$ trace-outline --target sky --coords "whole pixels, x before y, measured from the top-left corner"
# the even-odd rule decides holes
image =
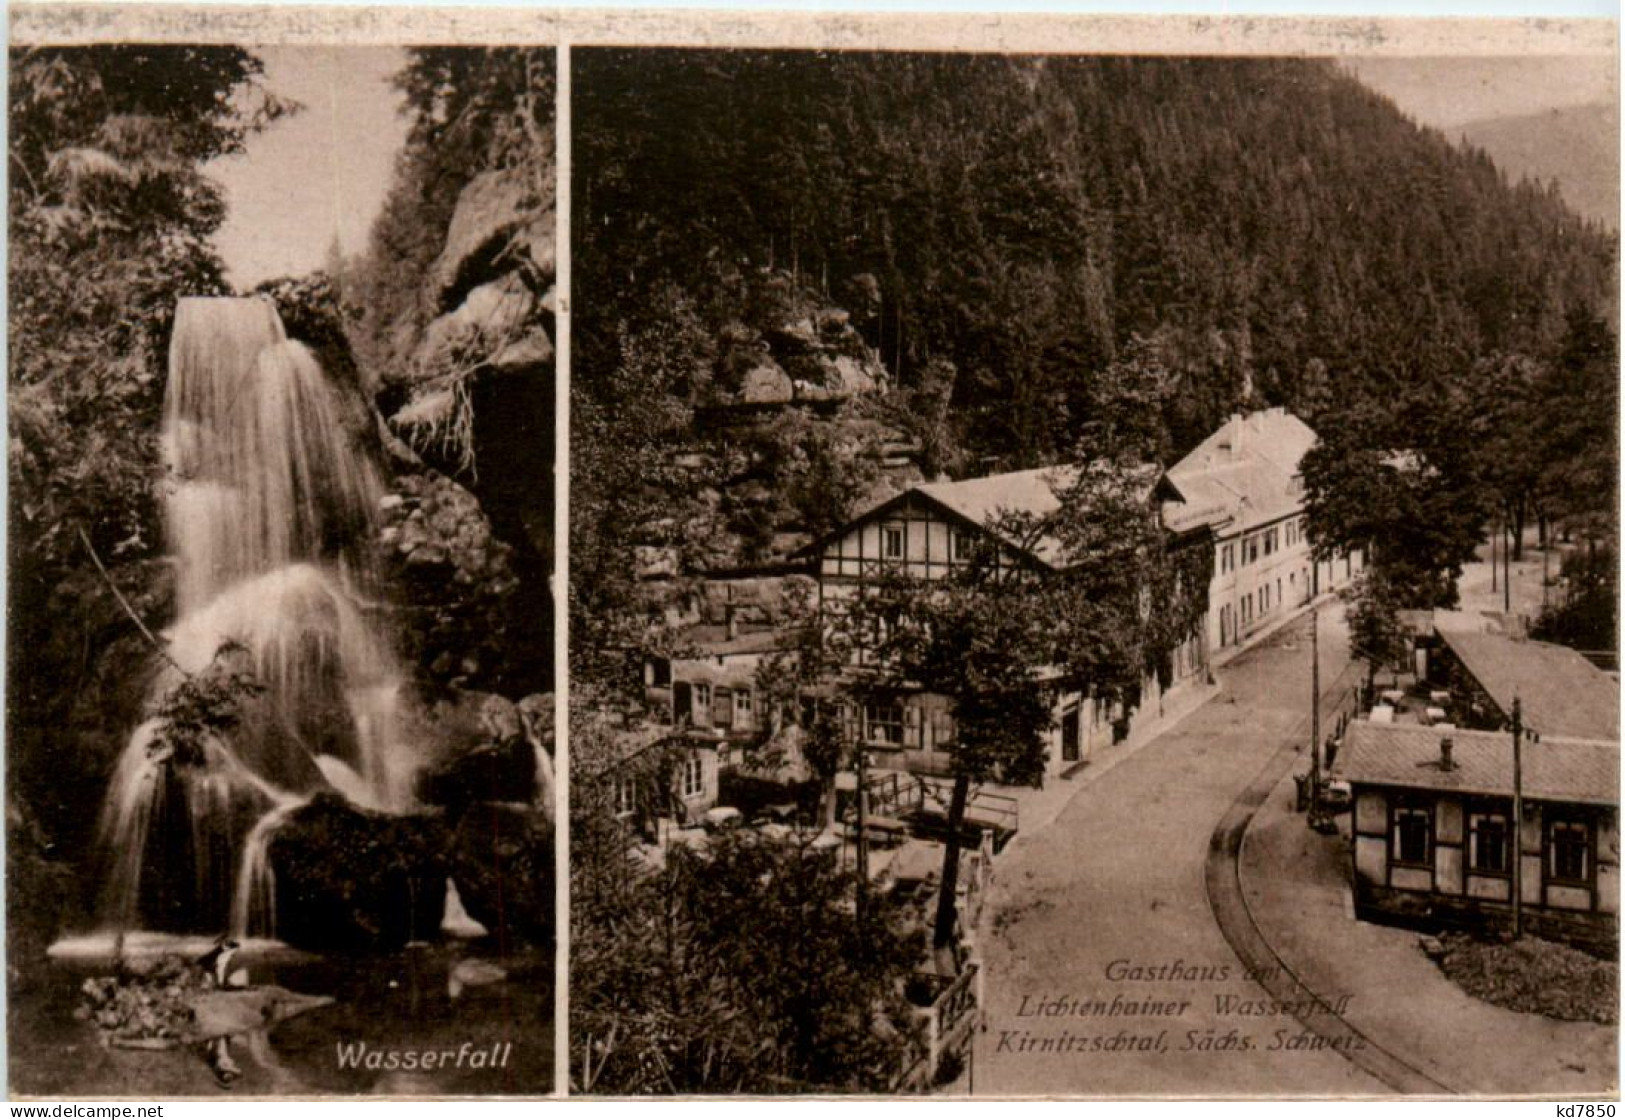
[[[401,100],[388,81],[404,62],[404,52],[394,47],[306,47],[263,47],[255,50],[265,64],[265,83],[272,92],[304,104],[304,111],[278,122],[248,142],[246,154],[216,161],[206,169],[225,189],[229,217],[215,240],[233,284],[243,289],[269,278],[303,274],[322,266],[335,235],[347,256],[363,249],[390,182],[394,160],[404,142],[407,124],[398,111]]]

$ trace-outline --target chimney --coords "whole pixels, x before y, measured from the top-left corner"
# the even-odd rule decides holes
[[[1447,734],[1440,740],[1440,755],[1439,770],[1446,772],[1456,769],[1453,757],[1453,737]]]

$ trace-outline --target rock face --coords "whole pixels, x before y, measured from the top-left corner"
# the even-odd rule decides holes
[[[467,669],[460,654],[430,647],[428,663],[436,680],[504,687],[514,695],[549,687],[552,673],[552,599],[548,580],[553,562],[555,200],[551,149],[539,152],[522,167],[486,170],[475,175],[458,195],[442,248],[424,283],[423,302],[442,311],[420,332],[408,323],[397,350],[412,355],[401,368],[381,371],[390,428],[429,469],[455,480],[483,509],[487,530],[509,548],[508,567],[512,576],[501,618],[485,615],[485,621],[504,623],[490,644],[505,650],[505,664],[495,671],[480,654]],[[438,541],[417,556],[415,532],[403,529],[402,544],[413,544],[414,565],[423,572],[440,565]],[[469,613],[459,606],[442,624],[460,628]]]
[[[267,854],[275,877],[278,937],[293,945],[321,951],[394,951],[412,940],[436,937],[444,916],[449,840],[444,822],[429,816],[394,817],[361,810],[336,794],[320,794],[292,814],[272,838]]]
[[[386,575],[399,589],[402,652],[418,665],[419,672],[436,685],[484,685],[499,681],[509,667],[504,662],[510,617],[509,605],[520,583],[513,567],[513,549],[496,536],[479,503],[470,492],[443,475],[425,472],[398,476],[393,493],[382,499],[380,540]]]
[[[540,271],[551,277],[554,268],[556,223],[550,179],[543,185],[521,168],[501,168],[480,173],[471,180],[460,195],[448,228],[444,249],[430,272],[439,295],[467,286],[469,277],[502,253],[521,253]]]
[[[457,828],[452,849],[452,876],[468,914],[488,929],[502,947],[521,942],[542,943],[554,937],[554,871],[552,831],[543,815],[528,804],[481,802],[466,809]]]
[[[767,271],[761,275],[759,305],[749,323],[735,320],[717,332],[718,361],[707,404],[722,408],[745,405],[758,406],[796,401],[837,402],[877,392],[887,384],[886,370],[852,323],[849,311],[832,305],[784,272]]]

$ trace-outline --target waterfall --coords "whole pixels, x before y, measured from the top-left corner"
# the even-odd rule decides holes
[[[276,830],[303,801],[291,801],[269,812],[257,822],[245,840],[240,872],[234,887],[230,928],[233,937],[240,941],[259,935],[274,938],[276,929],[276,901],[275,876],[269,860],[269,844]]]
[[[396,730],[401,679],[390,650],[368,614],[369,552],[382,485],[376,470],[345,430],[343,403],[309,350],[287,338],[272,303],[257,298],[187,298],[177,306],[162,424],[166,541],[176,569],[176,620],[164,633],[167,649],[150,698],[154,713],[174,688],[208,671],[224,647],[237,650],[237,663],[263,691],[240,704],[238,725],[206,742],[199,758],[175,758],[155,717],[136,728],[112,778],[99,829],[107,859],[102,918],[113,928],[209,929],[229,923],[240,932],[274,933],[274,885],[267,854],[277,827],[315,791],[335,788],[358,804],[397,812],[410,807],[415,762]]]

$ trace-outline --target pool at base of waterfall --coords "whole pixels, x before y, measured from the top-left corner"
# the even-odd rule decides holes
[[[151,1099],[171,1096],[346,1095],[389,1096],[535,1096],[552,1088],[554,1044],[553,953],[548,948],[498,954],[487,940],[412,945],[400,953],[347,957],[303,953],[272,942],[247,943],[230,961],[252,986],[273,985],[306,995],[331,997],[333,1002],[263,1028],[229,1036],[229,1059],[242,1074],[227,1087],[217,1079],[204,1042],[160,1051],[108,1047],[94,1025],[74,1014],[84,1001],[80,988],[88,977],[109,975],[108,958],[84,941],[77,952],[61,952],[8,994],[9,1088],[14,1095],[87,1096]],[[198,946],[174,938],[172,948],[189,953]],[[142,953],[168,947],[155,940]]]

